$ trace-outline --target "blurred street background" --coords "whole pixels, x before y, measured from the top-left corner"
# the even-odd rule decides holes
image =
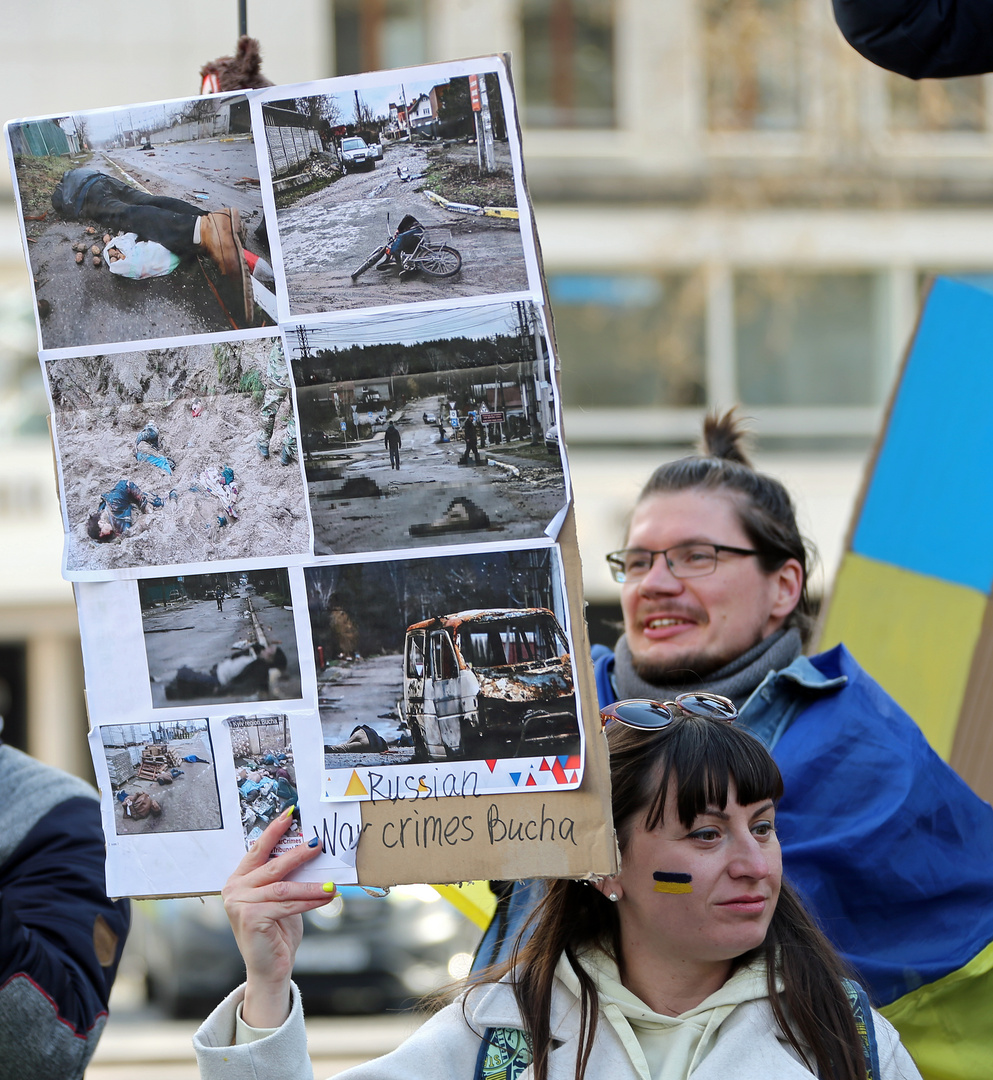
[[[706,409],[739,403],[754,422],[757,466],[780,477],[798,498],[800,524],[820,549],[812,590],[822,596],[837,566],[860,476],[928,280],[936,271],[983,282],[993,277],[993,84],[990,76],[915,83],[875,68],[844,44],[827,0],[294,0],[290,5],[250,0],[247,29],[261,41],[264,73],[277,84],[503,51],[512,52],[527,171],[557,335],[568,447],[592,638],[612,645],[617,635],[617,592],[602,558],[623,541],[624,516],[643,482],[659,462],[688,452]],[[0,659],[0,676],[12,690],[3,739],[54,765],[91,779],[72,588],[59,577],[62,537],[29,290],[9,174],[0,174]],[[0,2],[6,46],[0,96],[2,120],[196,95],[201,64],[235,49],[237,2],[146,4],[94,0],[84,4]],[[88,1078],[141,1074],[147,1080],[191,1075],[190,1022],[165,1020],[165,1006],[145,1003],[150,970],[136,934],[114,994],[116,1006]],[[309,1029],[318,1076],[344,1066],[325,1053],[334,1037],[353,1061],[401,1039],[413,1021],[400,1019],[320,1020]]]

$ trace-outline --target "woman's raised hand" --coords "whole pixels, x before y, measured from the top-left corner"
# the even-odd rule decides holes
[[[285,880],[291,872],[318,854],[321,846],[302,844],[272,859],[270,854],[290,825],[292,807],[270,824],[227,881],[222,892],[225,908],[246,967],[246,992],[241,1016],[248,1026],[260,1028],[279,1027],[290,1013],[289,985],[295,954],[303,932],[302,913],[325,905],[335,898],[335,885]]]

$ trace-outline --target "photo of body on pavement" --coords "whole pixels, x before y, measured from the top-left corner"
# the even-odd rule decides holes
[[[99,729],[112,787],[115,829],[118,836],[152,833],[189,832],[222,829],[222,822],[213,751],[207,720],[201,719],[147,723],[106,725]]]
[[[291,315],[535,290],[523,243],[532,244],[514,115],[505,113],[502,71],[449,77],[436,68],[426,80],[415,68],[402,83],[390,72],[383,81],[348,87],[346,78],[332,81],[342,91],[263,101],[262,107],[274,193],[279,244]]]
[[[46,362],[66,519],[66,573],[87,576],[140,566],[161,566],[308,553],[310,545],[304,486],[296,456],[295,420],[286,388],[272,390],[279,378],[288,384],[288,374],[279,337],[222,343],[179,346],[169,349],[65,358]],[[274,434],[275,456],[261,455],[261,440]]]
[[[514,759],[582,752],[571,661],[572,649],[564,629],[563,597],[557,553],[548,548],[305,568],[327,771],[344,770],[361,765],[388,766],[451,760]],[[481,769],[480,788],[500,770]]]
[[[24,224],[43,349],[53,349],[222,332],[274,323],[276,314],[269,251],[247,98],[239,94],[78,113],[13,124],[8,128],[15,184]]]
[[[540,314],[533,304],[522,301],[464,308],[389,312],[370,320],[301,327],[286,334],[300,417],[302,445],[316,555],[535,538],[542,536],[567,502],[566,484],[559,441],[548,436],[556,421],[550,351]]]
[[[138,587],[153,708],[173,707],[178,703],[198,704],[297,699],[301,696],[298,652],[288,574],[284,568],[221,574],[211,574],[140,580]],[[217,602],[217,588],[223,590],[223,604]]]

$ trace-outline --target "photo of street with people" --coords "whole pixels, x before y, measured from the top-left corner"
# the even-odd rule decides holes
[[[309,550],[309,531],[303,482],[298,461],[296,429],[288,387],[289,377],[279,337],[55,360],[47,363],[68,527],[66,559],[67,572],[86,572],[304,553]]]
[[[400,311],[379,317],[374,323],[344,322],[326,326],[300,326],[288,338],[301,424],[301,441],[317,555],[540,537],[567,500],[552,388],[551,357],[539,314],[532,304],[518,302],[423,312]]]
[[[218,99],[198,98],[122,109],[85,112],[11,125],[15,181],[26,231],[43,347],[49,349],[220,332],[275,322],[269,250],[247,99],[240,95]]]
[[[116,835],[216,830],[223,828],[213,750],[206,719],[194,719],[150,724],[104,725],[99,729],[111,784]]]
[[[457,759],[468,760],[579,753],[580,738],[570,657],[572,650],[563,628],[563,598],[557,554],[550,548],[310,568],[304,569],[318,678],[318,701],[323,732],[326,769]]]
[[[280,249],[291,315],[373,306],[526,291],[530,286],[520,227],[518,202],[523,188],[515,174],[498,76],[489,74],[435,82],[385,83],[348,92],[265,102],[262,108],[274,185]]]
[[[251,847],[269,823],[291,806],[295,807],[298,801],[295,767],[287,715],[281,714],[260,716],[234,716],[226,719],[225,724],[230,734],[242,823],[247,847]],[[293,823],[281,841],[281,851],[302,843],[299,812],[296,808]]]
[[[153,708],[167,708],[182,704],[296,699],[301,696],[300,672],[288,574],[284,568],[235,573],[195,575],[138,581],[145,646]]]

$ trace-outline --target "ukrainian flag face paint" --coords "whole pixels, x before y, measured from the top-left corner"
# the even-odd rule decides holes
[[[692,893],[692,878],[690,874],[681,873],[656,871],[653,875],[654,881],[654,891],[662,893],[675,894],[683,894]]]

